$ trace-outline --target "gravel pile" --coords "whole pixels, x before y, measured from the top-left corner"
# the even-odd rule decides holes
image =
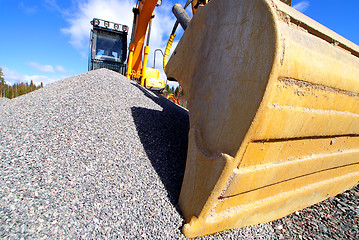
[[[0,238],[21,239],[141,239],[183,239],[180,229],[184,222],[176,203],[179,195],[185,164],[189,124],[187,111],[166,100],[146,90],[122,76],[109,70],[101,69],[76,76],[60,81],[0,105]],[[262,225],[227,231],[203,238],[205,239],[276,239],[275,230],[270,223]]]
[[[7,98],[3,97],[0,97],[0,107],[4,106],[11,102],[11,100]]]

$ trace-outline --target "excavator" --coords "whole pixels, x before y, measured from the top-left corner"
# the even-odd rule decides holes
[[[147,67],[147,63],[149,51],[149,45],[152,19],[156,16],[153,15],[154,8],[161,5],[161,1],[139,1],[133,9],[134,17],[132,33],[129,48],[129,53],[127,58],[127,42],[128,26],[101,19],[95,18],[90,22],[93,27],[91,31],[90,38],[89,71],[101,68],[106,68],[120,73],[134,80],[138,80],[141,85],[153,91],[162,91],[166,85],[166,81],[161,78],[159,69]],[[146,38],[146,45],[143,44]],[[126,63],[126,57],[127,59],[127,66]]]
[[[269,222],[310,206],[358,185],[359,177],[359,47],[331,30],[291,7],[291,0],[189,0],[185,6],[175,5],[173,11],[177,19],[165,50],[164,65],[167,78],[179,82],[186,95],[190,122],[188,148],[185,172],[178,204],[186,221],[182,229],[185,236],[191,238],[211,234],[229,229]],[[152,19],[157,0],[142,0],[137,3],[133,36],[129,48],[127,77],[141,78],[141,84],[145,85],[147,68],[145,64],[149,46],[145,46],[143,62],[142,53],[146,31]],[[178,24],[185,30],[175,50],[169,54]],[[183,8],[191,4],[193,16],[192,20]]]

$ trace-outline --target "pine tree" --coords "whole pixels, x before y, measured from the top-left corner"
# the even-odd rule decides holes
[[[34,83],[33,85],[33,80],[31,80],[29,88],[30,88],[29,91],[30,92],[34,90],[35,90]]]
[[[5,81],[3,76],[4,76],[1,66],[0,68],[0,97],[5,97]]]

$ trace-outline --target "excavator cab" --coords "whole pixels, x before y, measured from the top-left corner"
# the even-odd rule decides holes
[[[93,70],[101,68],[106,68],[120,73],[126,76],[126,68],[127,44],[128,26],[106,21],[100,19],[94,18],[91,22],[93,28],[91,31],[90,43],[89,66],[89,70]]]

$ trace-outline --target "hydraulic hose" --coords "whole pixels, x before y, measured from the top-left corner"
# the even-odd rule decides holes
[[[174,39],[176,35],[175,33],[178,26],[180,22],[178,21],[180,20],[176,20],[176,21],[173,28],[165,49],[163,60],[163,65],[164,71],[168,61],[170,52]],[[188,5],[193,1],[191,0],[187,0],[187,1],[185,5],[184,9],[186,9]]]
[[[164,71],[168,61],[169,55],[173,42],[176,35],[174,32],[173,34],[171,34],[166,46],[163,59],[163,65]]]

